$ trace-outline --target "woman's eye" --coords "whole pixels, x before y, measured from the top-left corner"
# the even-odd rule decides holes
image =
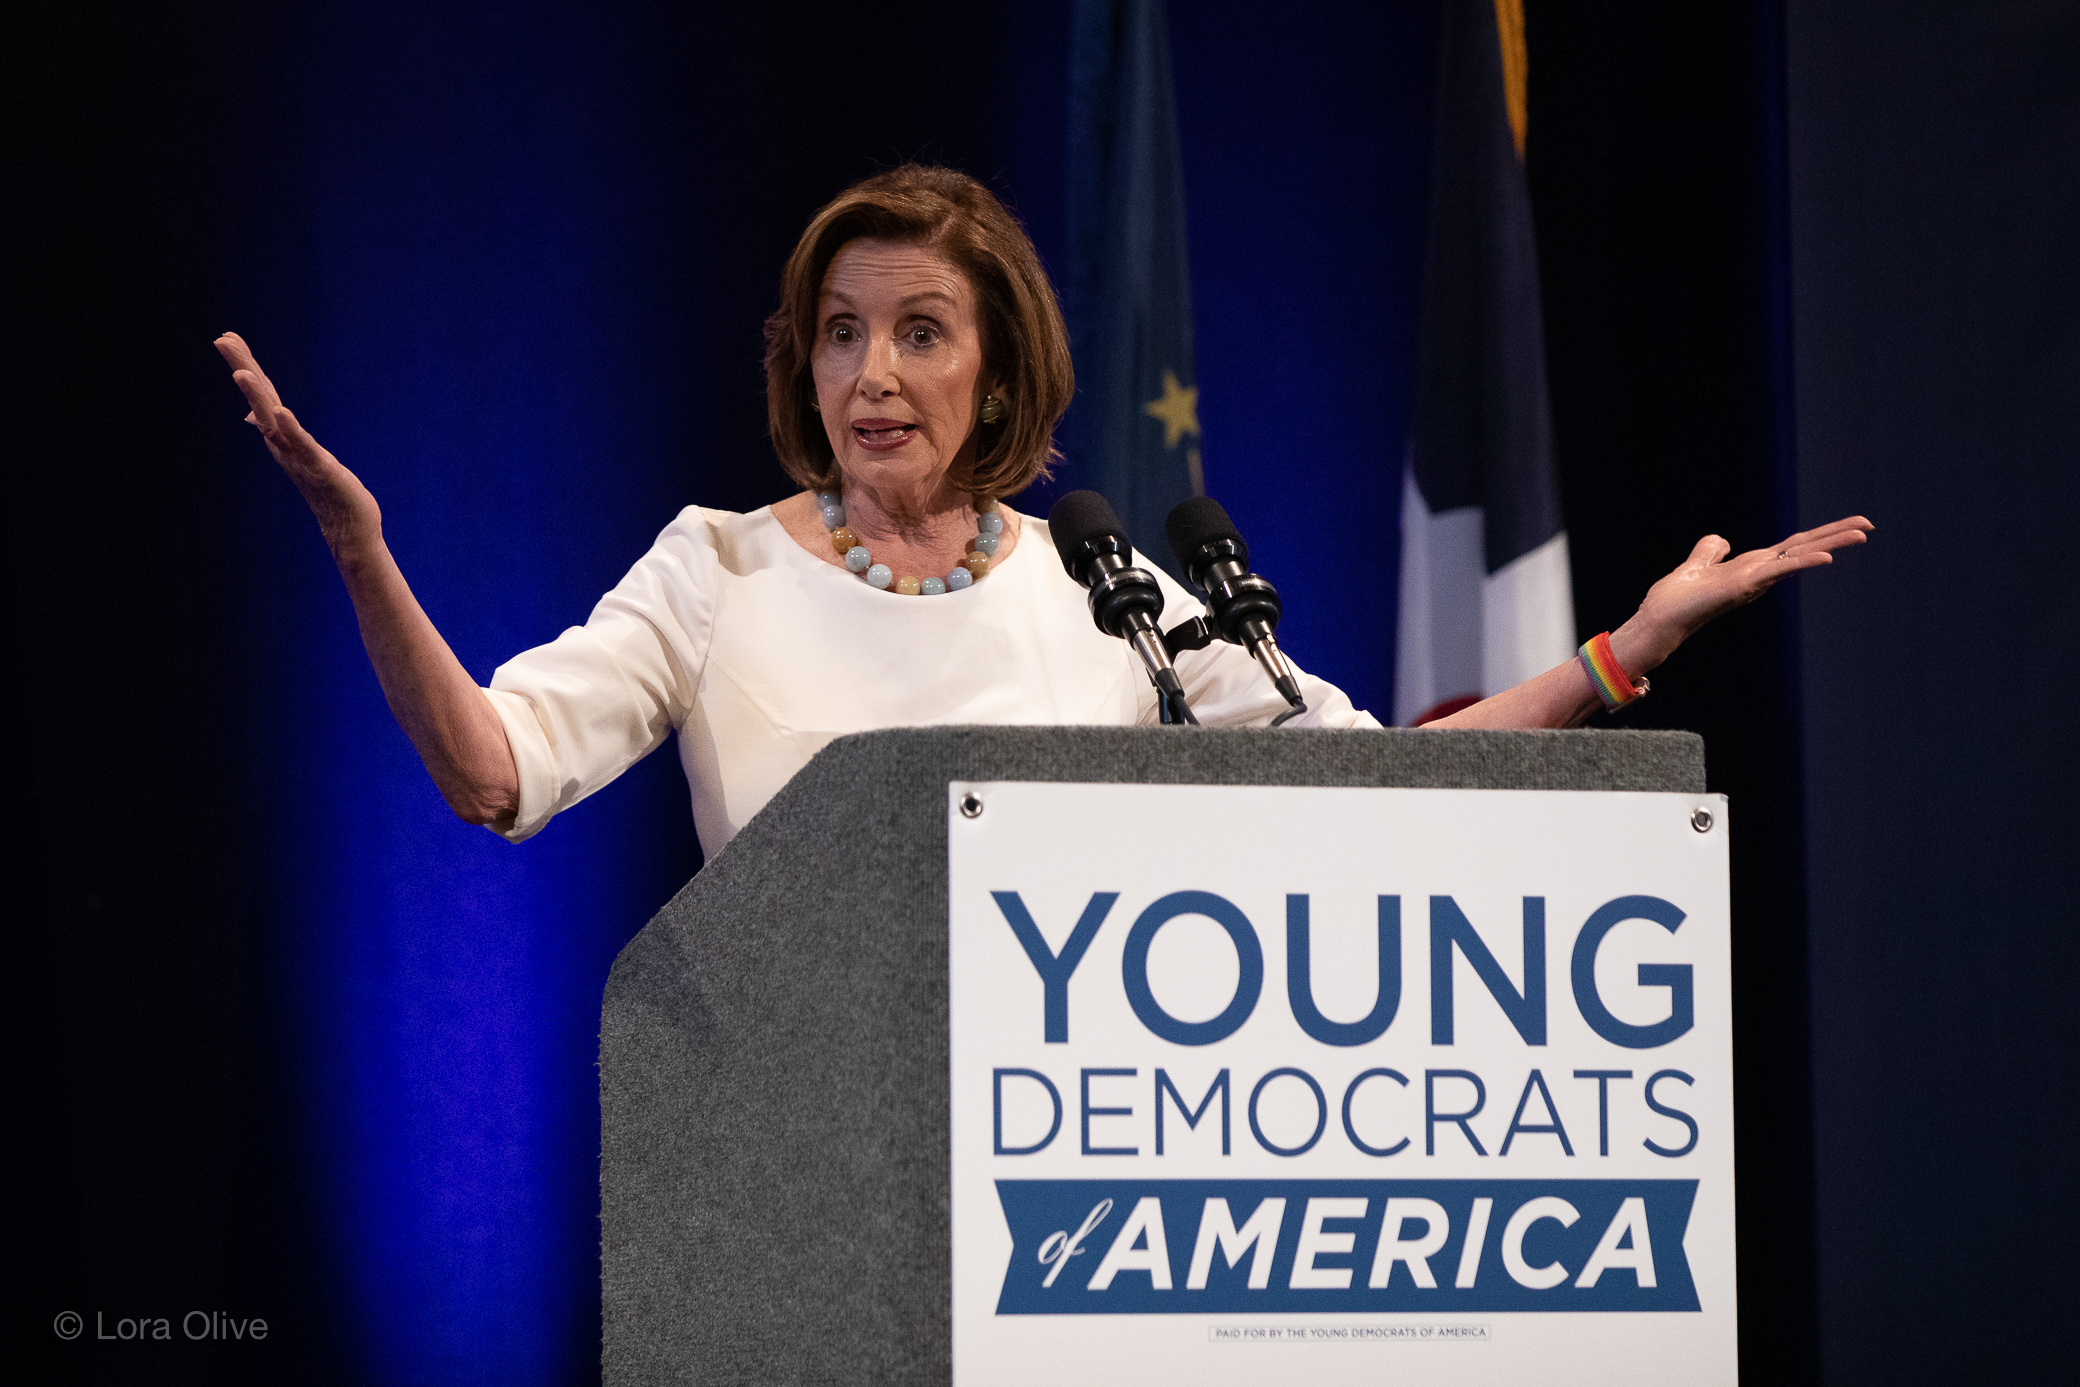
[[[830,340],[835,344],[845,345],[850,344],[857,340],[857,334],[850,325],[840,324],[833,327],[830,331]]]
[[[921,326],[912,329],[908,336],[913,346],[926,347],[933,345],[938,339],[937,331],[929,327]]]

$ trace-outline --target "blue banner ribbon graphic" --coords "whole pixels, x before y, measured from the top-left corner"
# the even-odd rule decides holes
[[[1699,1182],[1673,1179],[1411,1180],[999,1180],[996,1187],[1014,1244],[997,1308],[998,1315],[1034,1314],[1567,1311],[1640,1312],[1698,1311],[1700,1307],[1683,1244]]]

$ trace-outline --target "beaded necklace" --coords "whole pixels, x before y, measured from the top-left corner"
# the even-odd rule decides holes
[[[861,576],[870,586],[904,595],[938,595],[967,588],[987,574],[1000,546],[1004,521],[993,500],[977,513],[977,534],[969,540],[969,552],[943,577],[898,576],[885,564],[875,562],[866,546],[847,525],[841,494],[830,491],[817,492],[817,502],[834,548],[850,571]]]

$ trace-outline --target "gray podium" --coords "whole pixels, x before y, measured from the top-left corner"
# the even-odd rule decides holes
[[[603,1364],[607,1384],[945,1382],[950,1378],[946,784],[996,780],[1703,792],[1703,741],[1692,734],[1649,732],[1216,731],[1193,729],[942,728],[886,731],[838,739],[823,751],[620,954],[605,991],[601,1036]]]

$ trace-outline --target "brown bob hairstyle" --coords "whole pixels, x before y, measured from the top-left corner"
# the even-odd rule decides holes
[[[976,300],[984,358],[983,380],[1003,382],[1005,414],[1000,423],[982,425],[971,474],[952,479],[982,500],[1014,495],[1045,475],[1056,454],[1052,434],[1074,395],[1073,371],[1065,327],[1056,295],[1023,228],[986,187],[957,170],[912,164],[875,175],[848,188],[813,217],[783,271],[780,306],[766,322],[765,361],[770,436],[787,474],[807,488],[829,488],[838,481],[833,451],[813,403],[816,397],[811,370],[821,287],[831,261],[848,241],[870,238],[924,246],[944,256],[965,275]]]

